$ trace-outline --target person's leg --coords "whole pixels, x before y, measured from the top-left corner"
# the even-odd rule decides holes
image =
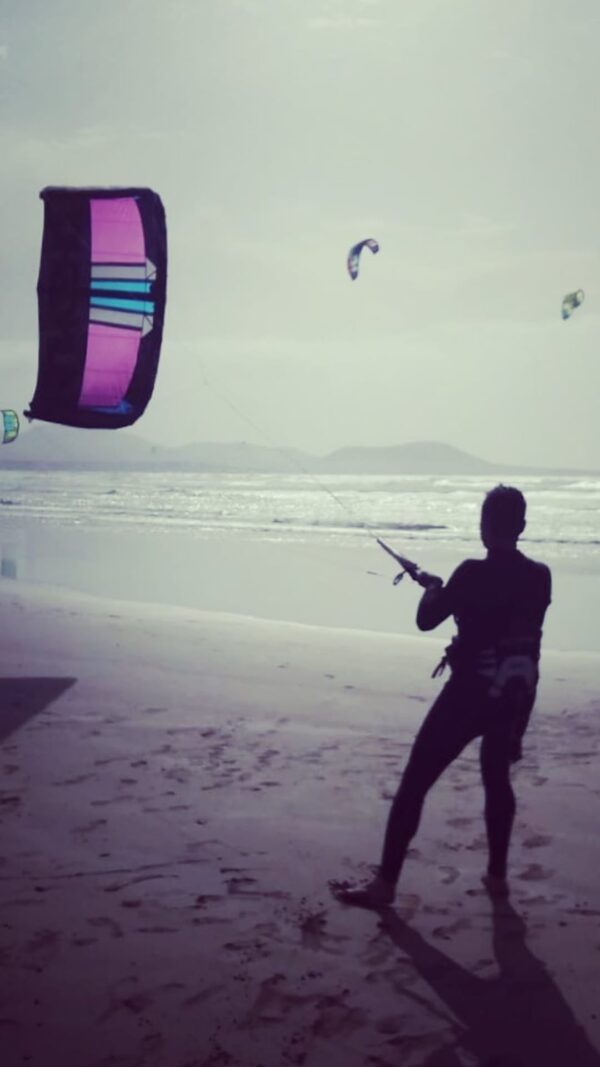
[[[384,881],[396,885],[411,840],[417,831],[425,798],[429,790],[445,770],[460,754],[466,746],[479,732],[475,724],[471,709],[464,706],[464,695],[458,685],[450,681],[444,688],[432,706],[417,735],[388,817],[379,872]]]
[[[471,706],[466,706],[459,686],[451,680],[444,688],[432,706],[417,735],[388,817],[379,872],[373,881],[363,889],[342,891],[337,894],[344,902],[360,906],[375,907],[393,902],[396,886],[409,844],[418,827],[424,800],[427,792],[447,767],[479,732]]]
[[[485,820],[488,842],[488,853],[489,857],[487,876],[484,880],[489,889],[506,893],[507,859],[516,806],[515,798],[510,779],[510,765],[514,741],[513,734],[507,723],[500,723],[485,733],[482,740],[480,754],[481,773],[485,792]]]

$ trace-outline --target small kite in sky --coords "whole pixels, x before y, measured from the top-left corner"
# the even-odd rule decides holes
[[[16,411],[9,409],[2,409],[0,413],[2,417],[2,429],[3,433],[2,444],[10,443],[15,440],[19,432],[19,420]]]
[[[143,414],[152,394],[160,355],[166,299],[167,249],[165,212],[159,196],[149,188],[46,188],[39,193],[44,203],[44,224],[38,285],[39,349],[37,386],[26,417],[70,426],[93,428],[117,428],[132,424]]]
[[[565,295],[562,302],[561,313],[563,320],[569,319],[575,309],[581,305],[584,299],[584,291],[580,289]]]
[[[363,247],[368,247],[374,255],[379,251],[379,244],[374,238],[368,238],[354,245],[349,251],[347,259],[347,266],[348,272],[352,280],[358,278],[360,257]]]

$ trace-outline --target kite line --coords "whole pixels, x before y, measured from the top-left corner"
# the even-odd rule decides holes
[[[237,416],[257,433],[276,451],[301,474],[309,479],[320,491],[324,491],[343,511],[355,523],[381,548],[400,565],[401,569],[394,579],[393,584],[397,585],[407,573],[417,583],[422,572],[419,566],[407,558],[397,553],[376,534],[377,526],[370,526],[337,494],[313,472],[303,467],[292,453],[276,441],[235,403],[225,392],[215,386],[200,362],[200,367],[203,383],[231,409]]]

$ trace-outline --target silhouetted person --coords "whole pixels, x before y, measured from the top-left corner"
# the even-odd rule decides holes
[[[551,575],[547,566],[530,560],[517,549],[517,541],[525,527],[526,502],[519,489],[499,485],[487,494],[482,507],[480,533],[488,556],[482,560],[467,559],[457,567],[445,586],[439,577],[421,572],[418,579],[425,590],[418,607],[416,622],[421,630],[432,630],[453,614],[458,630],[440,666],[448,664],[452,675],[427,714],[416,738],[389,814],[380,866],[376,877],[362,889],[337,891],[337,896],[345,902],[371,908],[391,903],[409,845],[417,830],[426,794],[442,773],[474,738],[481,736],[480,765],[485,794],[485,817],[489,854],[488,872],[482,878],[491,895],[508,895],[507,857],[516,804],[510,780],[510,763],[520,758],[522,738],[535,700],[543,620],[551,598]]]

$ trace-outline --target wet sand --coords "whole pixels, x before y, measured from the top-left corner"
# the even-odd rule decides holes
[[[260,536],[242,528],[208,532],[179,526],[157,529],[132,522],[119,526],[104,522],[62,524],[10,516],[4,508],[0,530],[0,574],[20,582],[48,584],[95,596],[164,604],[321,626],[413,635],[420,588],[407,579],[394,589],[392,582],[399,568],[366,532],[352,544],[340,544],[335,540],[294,540],[289,534]],[[545,648],[600,652],[600,568],[594,554],[547,559],[538,545],[523,542],[523,551],[550,564],[553,578],[553,604],[545,619]],[[443,545],[400,535],[390,538],[390,544],[428,570],[446,579],[465,556],[481,557],[485,553],[480,543]],[[449,639],[455,628],[450,620],[437,629],[435,636]]]
[[[2,582],[0,604],[2,630],[0,924],[0,1042],[3,1067],[22,1064],[88,1067],[279,1067],[290,1064],[390,1067],[565,1067],[599,1067],[600,866],[598,757],[600,748],[599,656],[545,652],[541,690],[522,761],[513,773],[519,806],[511,855],[511,901],[494,907],[478,881],[487,863],[476,742],[432,791],[394,908],[378,914],[345,908],[330,897],[328,880],[365,877],[377,861],[385,816],[415,730],[441,683],[428,677],[442,647],[438,641],[119,602]]]

